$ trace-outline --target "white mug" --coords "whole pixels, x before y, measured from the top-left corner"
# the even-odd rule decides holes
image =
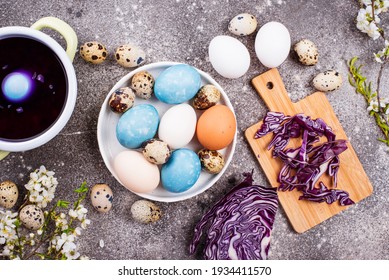
[[[61,62],[67,79],[67,91],[65,103],[59,116],[53,124],[44,132],[25,140],[11,141],[0,139],[0,160],[6,156],[10,152],[27,151],[38,147],[46,143],[56,136],[64,127],[70,118],[75,107],[77,94],[77,82],[74,68],[72,64],[77,48],[77,37],[75,32],[68,24],[57,18],[53,17],[46,17],[39,20],[30,27],[32,28],[16,26],[0,28],[0,40],[5,38],[20,37],[29,38],[42,43],[48,47],[54,52]],[[39,30],[43,28],[50,28],[59,32],[65,38],[67,46],[66,52],[61,45],[52,38]]]

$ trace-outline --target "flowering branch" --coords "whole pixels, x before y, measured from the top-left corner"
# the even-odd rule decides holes
[[[357,27],[361,32],[365,33],[374,40],[381,38],[384,40],[384,48],[380,51],[373,54],[376,61],[381,64],[377,80],[377,89],[372,92],[371,82],[367,82],[361,71],[362,65],[356,66],[356,64],[358,57],[352,58],[349,62],[349,82],[356,90],[356,92],[364,96],[368,106],[367,110],[371,116],[375,118],[376,123],[385,136],[384,139],[378,139],[389,146],[389,122],[388,118],[389,114],[389,103],[388,99],[380,97],[381,81],[385,64],[389,61],[389,42],[385,37],[384,29],[380,25],[381,20],[379,17],[382,13],[387,12],[389,8],[389,1],[377,0],[359,0],[360,8],[357,18]]]
[[[17,212],[5,211],[0,210],[0,256],[12,259],[30,259],[36,257],[43,259],[84,259],[77,250],[75,239],[81,235],[82,230],[86,229],[90,222],[86,217],[88,211],[81,203],[86,197],[88,190],[86,182],[83,182],[80,187],[75,190],[78,195],[77,200],[73,203],[73,207],[65,212],[63,210],[68,209],[71,203],[67,201],[59,200],[50,210],[43,213],[44,219],[40,225],[38,225],[36,233],[32,232],[25,234],[27,228],[22,227],[26,223],[21,214],[23,208],[33,205],[40,211],[48,206],[53,199],[58,183],[53,171],[48,171],[42,166],[30,174],[30,181],[24,186],[28,191],[24,202]],[[74,223],[78,222],[79,226]]]
[[[389,100],[385,98],[380,98],[378,94],[379,84],[377,90],[375,91],[372,90],[372,83],[366,81],[367,79],[362,73],[361,69],[362,65],[357,66],[356,63],[359,57],[355,57],[349,61],[349,68],[350,72],[349,79],[349,83],[355,88],[357,93],[361,94],[369,105],[367,109],[370,115],[374,117],[377,124],[380,129],[384,135],[385,139],[378,139],[382,142],[389,146]]]

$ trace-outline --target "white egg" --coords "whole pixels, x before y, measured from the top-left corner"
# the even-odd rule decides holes
[[[153,164],[146,160],[142,153],[135,151],[128,150],[119,153],[114,160],[114,169],[117,176],[119,180],[123,185],[123,186],[132,191],[138,193],[148,193],[154,190],[158,185],[160,181],[160,172],[157,165]]]
[[[244,75],[247,71],[250,65],[250,57],[249,53],[247,49],[240,41],[235,38],[229,36],[221,35],[213,38],[210,43],[209,48],[209,59],[214,69],[223,77],[233,79],[238,78]]]
[[[178,149],[183,147],[189,143],[192,139],[195,133],[197,119],[195,111],[191,105],[185,103],[183,104],[177,105],[170,108],[162,117],[159,125],[158,134],[159,138],[165,142],[169,145],[171,149]]]
[[[285,60],[288,56],[290,51],[291,44],[291,40],[290,35],[288,30],[282,23],[276,22],[268,22],[260,28],[256,36],[255,43],[255,51],[258,58],[263,65],[269,68],[274,68],[280,66]]]

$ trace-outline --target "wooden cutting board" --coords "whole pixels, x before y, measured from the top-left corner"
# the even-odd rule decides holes
[[[299,113],[302,113],[314,119],[321,118],[332,128],[338,139],[348,139],[342,127],[324,93],[318,91],[296,103],[292,103],[285,88],[278,70],[274,68],[256,77],[252,80],[252,84],[258,93],[262,98],[270,111],[280,112],[292,116]],[[299,233],[304,232],[342,211],[348,208],[347,206],[339,206],[338,200],[329,206],[326,202],[321,203],[299,200],[301,192],[295,191],[278,192],[280,202],[286,213],[294,229]],[[356,203],[372,194],[373,188],[350,142],[347,142],[348,149],[340,154],[340,166],[338,174],[338,188],[348,192],[352,200]],[[266,149],[272,137],[272,133],[258,139],[254,139],[254,135],[261,125],[262,121],[246,129],[245,135],[254,153],[265,173],[272,187],[278,187],[277,177],[283,163],[278,159],[271,156],[271,152]],[[329,188],[333,187],[328,176],[322,180]],[[291,141],[291,145],[296,145],[302,142],[300,139],[295,141]]]

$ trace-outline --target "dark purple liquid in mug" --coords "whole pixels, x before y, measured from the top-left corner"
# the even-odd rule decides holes
[[[48,47],[44,44],[33,39],[21,37],[12,37],[0,39],[0,139],[8,141],[20,141],[29,139],[42,133],[52,126],[60,116],[66,101],[67,95],[67,80],[64,68],[61,62],[55,53]]]

